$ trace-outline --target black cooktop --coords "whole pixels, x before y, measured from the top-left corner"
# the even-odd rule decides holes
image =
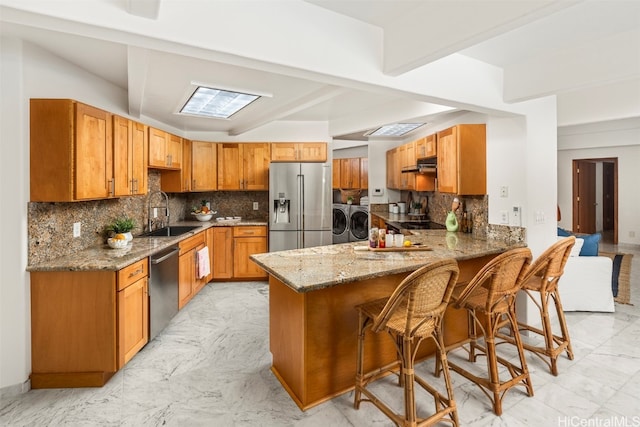
[[[433,222],[429,220],[418,220],[420,221],[402,222],[397,223],[403,228],[408,230],[415,229],[413,230],[421,229],[447,229],[444,225]]]

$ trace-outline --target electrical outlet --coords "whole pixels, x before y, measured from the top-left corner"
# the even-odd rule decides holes
[[[508,186],[501,186],[500,189],[500,197],[503,198],[507,198],[508,196]]]
[[[384,192],[385,191],[381,188],[375,188],[373,191],[373,195],[376,196],[382,196]]]
[[[156,209],[159,209],[154,207],[153,210],[153,218],[157,218],[158,216],[158,210]]]
[[[259,202],[253,202],[253,210],[258,210],[259,208]]]
[[[504,210],[502,210],[501,212],[500,210],[501,218],[501,224],[509,224],[509,216],[508,211]]]
[[[81,236],[81,224],[80,222],[76,222],[74,223],[73,224],[73,237],[76,238]]]

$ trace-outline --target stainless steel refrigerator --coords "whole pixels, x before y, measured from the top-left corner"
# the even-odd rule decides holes
[[[332,205],[331,182],[332,176],[330,163],[270,163],[269,190],[270,195],[269,234],[269,251],[271,252],[332,244]]]

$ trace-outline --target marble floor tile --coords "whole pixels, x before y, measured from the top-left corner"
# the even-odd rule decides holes
[[[363,402],[359,410],[353,409],[353,392],[346,393],[307,411],[300,411],[270,371],[271,360],[268,337],[268,286],[266,282],[210,283],[176,316],[168,327],[144,348],[102,388],[34,390],[15,396],[3,396],[0,402],[0,426],[175,426],[180,427],[203,426],[391,426],[389,419],[370,403]],[[452,376],[461,425],[486,426],[562,426],[574,421],[597,425],[608,420],[640,422],[640,285],[640,248],[628,247],[617,251],[633,253],[631,305],[616,304],[616,313],[566,313],[575,355],[573,362],[563,355],[559,359],[559,375],[554,377],[543,362],[528,353],[527,358],[534,388],[534,397],[529,397],[520,389],[509,391],[504,400],[504,414],[499,417],[493,414],[488,398],[473,384],[454,372]],[[402,402],[400,389],[392,385],[379,391],[401,408]],[[434,361],[428,360],[416,367],[416,371],[429,381]],[[475,368],[480,373],[487,365],[480,359]],[[418,406],[427,408],[430,402],[423,398]],[[465,354],[455,351],[451,357],[464,358]],[[513,358],[514,352],[505,348],[507,357]],[[609,246],[602,250],[615,251],[617,247]]]

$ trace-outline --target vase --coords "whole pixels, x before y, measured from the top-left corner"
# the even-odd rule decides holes
[[[453,232],[458,231],[459,227],[459,222],[458,224],[457,218],[454,212],[450,211],[447,216],[446,219],[445,224],[447,231],[449,231]]]

